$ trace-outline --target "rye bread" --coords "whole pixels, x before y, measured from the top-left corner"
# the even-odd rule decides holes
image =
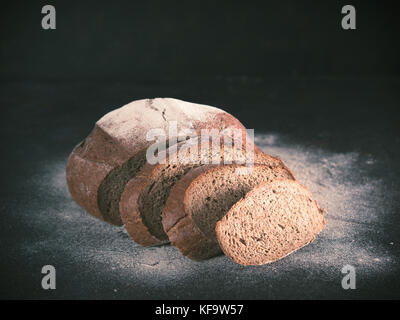
[[[161,215],[163,208],[172,188],[177,181],[191,169],[209,163],[225,163],[227,162],[234,163],[241,160],[243,164],[249,155],[245,145],[239,148],[232,144],[225,149],[222,136],[219,146],[215,151],[210,144],[209,148],[202,151],[202,139],[193,141],[188,141],[169,148],[165,154],[165,163],[161,163],[154,164],[146,163],[142,169],[126,186],[121,197],[120,206],[121,217],[127,231],[134,241],[144,246],[157,245],[169,242],[168,237],[164,230],[161,220]],[[280,165],[280,160],[253,149],[253,153],[251,161],[262,162],[267,164],[272,168]],[[187,148],[188,144],[197,148],[195,149]]]
[[[172,189],[162,213],[162,223],[171,243],[179,249],[183,255],[195,260],[207,259],[221,253],[215,232],[215,225],[229,210],[240,199],[255,186],[264,181],[272,181],[276,179],[295,179],[293,174],[280,159],[274,159],[274,164],[255,164],[252,171],[248,171],[245,167],[238,165],[212,166],[206,166],[190,170]]]
[[[220,133],[230,129],[240,129],[245,137],[245,128],[236,118],[224,111],[214,107],[186,102],[180,100],[168,98],[158,98],[140,100],[130,103],[105,115],[98,121],[89,136],[75,147],[68,160],[66,171],[67,184],[72,198],[83,208],[94,216],[109,223],[116,225],[122,225],[118,204],[121,193],[127,181],[136,176],[145,163],[144,150],[155,142],[146,140],[146,135],[149,130],[158,128],[164,130],[167,135],[167,139],[174,138],[168,134],[171,121],[177,121],[177,136],[184,135],[181,130],[190,129],[199,136],[202,129],[217,129]]]
[[[262,183],[250,191],[244,198],[237,202],[221,220],[216,224],[216,232],[219,243],[225,254],[237,263],[244,265],[260,265],[273,262],[310,243],[325,226],[324,212],[313,199],[310,192],[296,181],[290,180],[277,180]]]

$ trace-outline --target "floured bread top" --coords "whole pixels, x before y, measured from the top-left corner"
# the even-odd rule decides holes
[[[149,130],[158,128],[165,131],[167,135],[172,121],[177,121],[177,126],[178,134],[184,129],[193,129],[198,122],[206,123],[214,118],[217,113],[225,113],[223,110],[210,106],[192,103],[170,98],[156,98],[154,99],[146,99],[134,101],[103,116],[96,124],[99,127],[128,150],[133,146],[133,141],[136,148],[146,146],[146,136]]]

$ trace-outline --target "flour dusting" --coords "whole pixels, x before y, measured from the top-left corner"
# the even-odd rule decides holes
[[[264,151],[272,155],[281,157],[292,170],[300,182],[308,188],[321,207],[326,208],[327,227],[318,235],[313,243],[270,265],[244,268],[222,255],[205,261],[195,262],[184,257],[172,245],[144,248],[134,243],[123,228],[109,225],[96,219],[77,206],[70,197],[65,179],[65,159],[59,159],[40,168],[34,175],[27,179],[27,186],[36,192],[32,197],[24,212],[16,212],[22,222],[28,225],[32,232],[39,235],[38,239],[22,242],[21,251],[29,260],[39,253],[53,258],[52,262],[88,270],[88,274],[82,276],[86,279],[91,276],[102,283],[110,283],[111,294],[119,294],[124,287],[133,297],[140,297],[147,293],[147,297],[166,297],[176,286],[185,286],[188,290],[185,298],[197,297],[195,288],[206,291],[209,297],[218,297],[218,290],[209,293],[209,288],[224,284],[221,289],[240,293],[240,288],[257,286],[259,291],[273,297],[274,291],[262,283],[278,283],[292,277],[297,278],[299,273],[306,273],[305,284],[308,277],[321,277],[337,284],[339,289],[330,286],[328,290],[340,290],[341,268],[347,264],[354,265],[366,280],[383,271],[388,273],[397,268],[397,261],[391,250],[397,245],[393,240],[384,238],[384,227],[379,218],[391,208],[383,204],[382,181],[368,174],[368,167],[380,164],[373,158],[364,159],[358,153],[337,153],[291,144],[283,140],[278,134],[256,135],[256,144]],[[38,196],[47,200],[45,204],[34,199]],[[230,290],[235,285],[238,291]]]

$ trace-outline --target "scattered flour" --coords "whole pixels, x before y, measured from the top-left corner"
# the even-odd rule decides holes
[[[271,265],[244,268],[234,263],[225,256],[221,256],[202,262],[192,261],[182,256],[177,249],[169,245],[156,247],[144,248],[134,243],[122,227],[115,227],[97,220],[78,207],[70,197],[65,180],[65,159],[60,159],[42,168],[26,182],[36,193],[33,198],[37,197],[41,201],[31,201],[21,220],[28,224],[33,232],[44,235],[39,240],[24,242],[21,249],[24,255],[32,258],[39,253],[43,254],[56,252],[58,257],[76,265],[84,265],[98,275],[99,279],[107,279],[112,276],[125,282],[138,284],[149,289],[162,290],[175,283],[187,283],[188,287],[193,286],[190,279],[201,277],[202,283],[214,283],[216,277],[222,281],[229,279],[230,286],[249,287],[261,281],[272,281],[286,276],[292,272],[326,272],[326,278],[341,279],[340,269],[347,264],[353,265],[368,274],[378,273],[383,269],[388,272],[395,267],[396,260],[376,239],[382,235],[382,228],[379,216],[385,214],[381,189],[381,181],[365,174],[365,168],[375,163],[375,159],[363,159],[356,153],[339,154],[292,145],[282,140],[279,135],[257,135],[256,144],[267,153],[281,157],[294,172],[299,181],[308,187],[321,206],[326,208],[327,226],[312,244]]]

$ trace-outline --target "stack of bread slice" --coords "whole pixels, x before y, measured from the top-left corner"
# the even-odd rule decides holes
[[[275,261],[311,242],[325,226],[324,212],[313,199],[309,191],[299,183],[290,169],[278,158],[265,154],[254,145],[247,135],[245,127],[234,117],[221,109],[168,98],[156,98],[135,101],[109,113],[98,121],[90,135],[73,150],[68,161],[66,172],[68,186],[73,199],[87,211],[96,217],[114,225],[123,225],[133,240],[144,246],[161,245],[169,242],[180,250],[183,255],[195,260],[207,259],[223,252],[236,262],[245,265],[259,265]],[[157,132],[165,132],[166,142],[157,144],[152,139]],[[204,137],[203,132],[211,132],[218,137],[210,144],[209,136]],[[149,161],[150,148],[158,158],[157,162]]]

